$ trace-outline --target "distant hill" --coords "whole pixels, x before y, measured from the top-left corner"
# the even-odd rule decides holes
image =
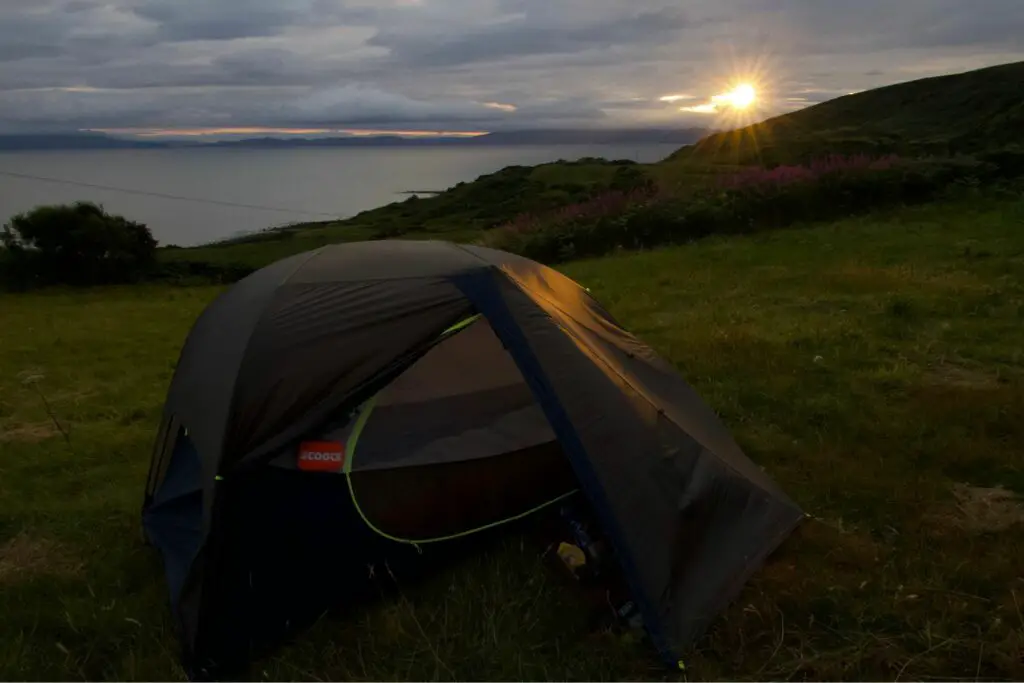
[[[172,140],[151,141],[123,138],[94,133],[0,135],[0,150],[120,149],[133,148],[155,149],[189,147],[233,147],[256,148],[409,146],[483,146],[597,144],[692,144],[710,131],[702,128],[678,129],[538,130],[496,132],[470,137],[443,136],[428,138],[416,138],[387,135],[321,138],[267,137],[209,142]]]
[[[650,143],[692,144],[712,131],[706,128],[686,128],[682,129],[635,129],[613,130],[547,130],[496,132],[466,140],[470,144],[638,144]]]
[[[359,146],[494,146],[519,145],[611,144],[692,144],[710,132],[707,128],[688,128],[680,129],[543,130],[532,130],[496,132],[470,137],[443,136],[414,138],[392,135],[322,138],[284,138],[268,137],[216,142],[210,145],[221,147],[314,147]]]
[[[0,150],[12,151],[23,150],[68,150],[99,149],[162,148],[167,146],[166,143],[123,139],[101,134],[83,133],[49,134],[0,134]]]
[[[1024,144],[1024,61],[961,73],[915,80],[841,97],[734,131],[711,134],[691,147],[677,151],[669,160],[687,159],[733,163],[764,163],[801,161],[826,152],[849,153],[931,153],[942,154],[975,153]]]

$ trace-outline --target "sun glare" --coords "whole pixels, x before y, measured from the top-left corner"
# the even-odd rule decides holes
[[[703,103],[680,107],[680,111],[703,114],[712,114],[727,115],[753,111],[759,102],[757,90],[751,83],[743,82],[725,92],[711,96],[709,100]],[[683,98],[680,96],[670,95],[659,98],[663,101],[673,102]]]
[[[756,99],[756,92],[753,86],[749,84],[741,84],[729,93],[732,104],[735,108],[745,109],[754,103]]]
[[[712,99],[713,103],[730,107],[734,109],[748,109],[756,100],[756,91],[752,85],[744,83],[725,93],[719,95],[715,95]]]

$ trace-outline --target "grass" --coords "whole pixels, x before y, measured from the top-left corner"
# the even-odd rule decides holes
[[[596,159],[583,159],[575,162],[553,162],[532,167],[511,166],[468,183],[460,183],[436,195],[404,200],[363,212],[345,220],[299,223],[213,244],[186,248],[162,248],[157,251],[162,262],[190,261],[220,266],[262,266],[281,258],[332,243],[379,239],[400,236],[407,239],[441,239],[457,242],[474,242],[487,231],[510,221],[523,214],[544,214],[606,193],[642,179],[649,179],[674,197],[684,197],[724,175],[743,167],[699,162],[676,161],[670,164],[644,164]]]
[[[980,152],[1021,144],[1019,131],[1024,124],[1024,102],[1019,93],[1019,84],[1024,78],[1024,62],[1016,62],[956,74],[920,79],[840,97],[734,131],[715,134],[677,152],[667,161],[709,161],[735,163],[788,163],[804,161],[826,150],[838,153],[898,153],[908,156],[924,153],[943,155]]]
[[[534,166],[510,166],[467,183],[460,183],[438,194],[424,197],[412,196],[405,200],[362,212],[348,219],[296,224],[197,248],[163,250],[162,257],[170,259],[203,260],[212,263],[266,263],[279,257],[331,243],[404,236],[469,241],[485,230],[496,226],[525,211],[543,211],[573,203],[609,187],[615,180],[616,174],[631,173],[644,177],[648,167],[628,161],[609,161],[601,159],[583,159],[572,162],[562,161]]]
[[[967,200],[750,237],[713,238],[694,245],[567,264],[563,271],[591,288],[623,323],[664,354],[723,417],[746,450],[814,517],[777,553],[687,658],[686,678],[743,680],[808,679],[1020,680],[1024,675],[1024,544],[1020,543],[1024,508],[1006,492],[1024,495],[1024,202]],[[150,286],[0,296],[5,331],[0,338],[0,615],[0,679],[179,679],[165,586],[156,552],[141,545],[138,515],[152,438],[177,353],[191,323],[220,288]],[[268,679],[543,679],[631,680],[666,678],[647,646],[611,635],[587,633],[575,596],[541,568],[536,547],[517,535],[467,565],[369,609],[323,621],[292,645],[254,667],[253,676]]]

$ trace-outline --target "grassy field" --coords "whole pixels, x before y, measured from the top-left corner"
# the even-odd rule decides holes
[[[772,559],[687,659],[690,679],[906,679],[1019,680],[1024,677],[1024,508],[1013,498],[1024,486],[1024,203],[972,201],[911,209],[820,226],[570,264],[562,269],[592,289],[624,324],[665,354],[721,414],[746,450],[814,517]],[[0,679],[179,679],[165,586],[156,552],[142,545],[138,517],[151,442],[177,353],[192,321],[219,289],[153,286],[0,296],[0,578]],[[255,667],[253,677],[269,679],[652,679],[666,676],[646,646],[618,636],[586,633],[574,598],[540,567],[536,548],[517,537],[457,570],[369,610],[320,622],[306,637]]]

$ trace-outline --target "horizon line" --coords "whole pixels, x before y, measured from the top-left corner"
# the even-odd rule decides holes
[[[388,135],[406,137],[476,137],[488,134],[490,131],[455,131],[441,130],[437,131],[417,129],[409,130],[399,130],[364,128],[324,128],[306,127],[300,128],[264,126],[242,126],[238,127],[197,127],[191,128],[145,127],[83,128],[79,131],[101,133],[111,135],[130,135],[141,138],[162,137],[197,137],[227,135],[251,135],[266,134],[289,135],[314,135],[337,134],[350,137],[367,137]]]

